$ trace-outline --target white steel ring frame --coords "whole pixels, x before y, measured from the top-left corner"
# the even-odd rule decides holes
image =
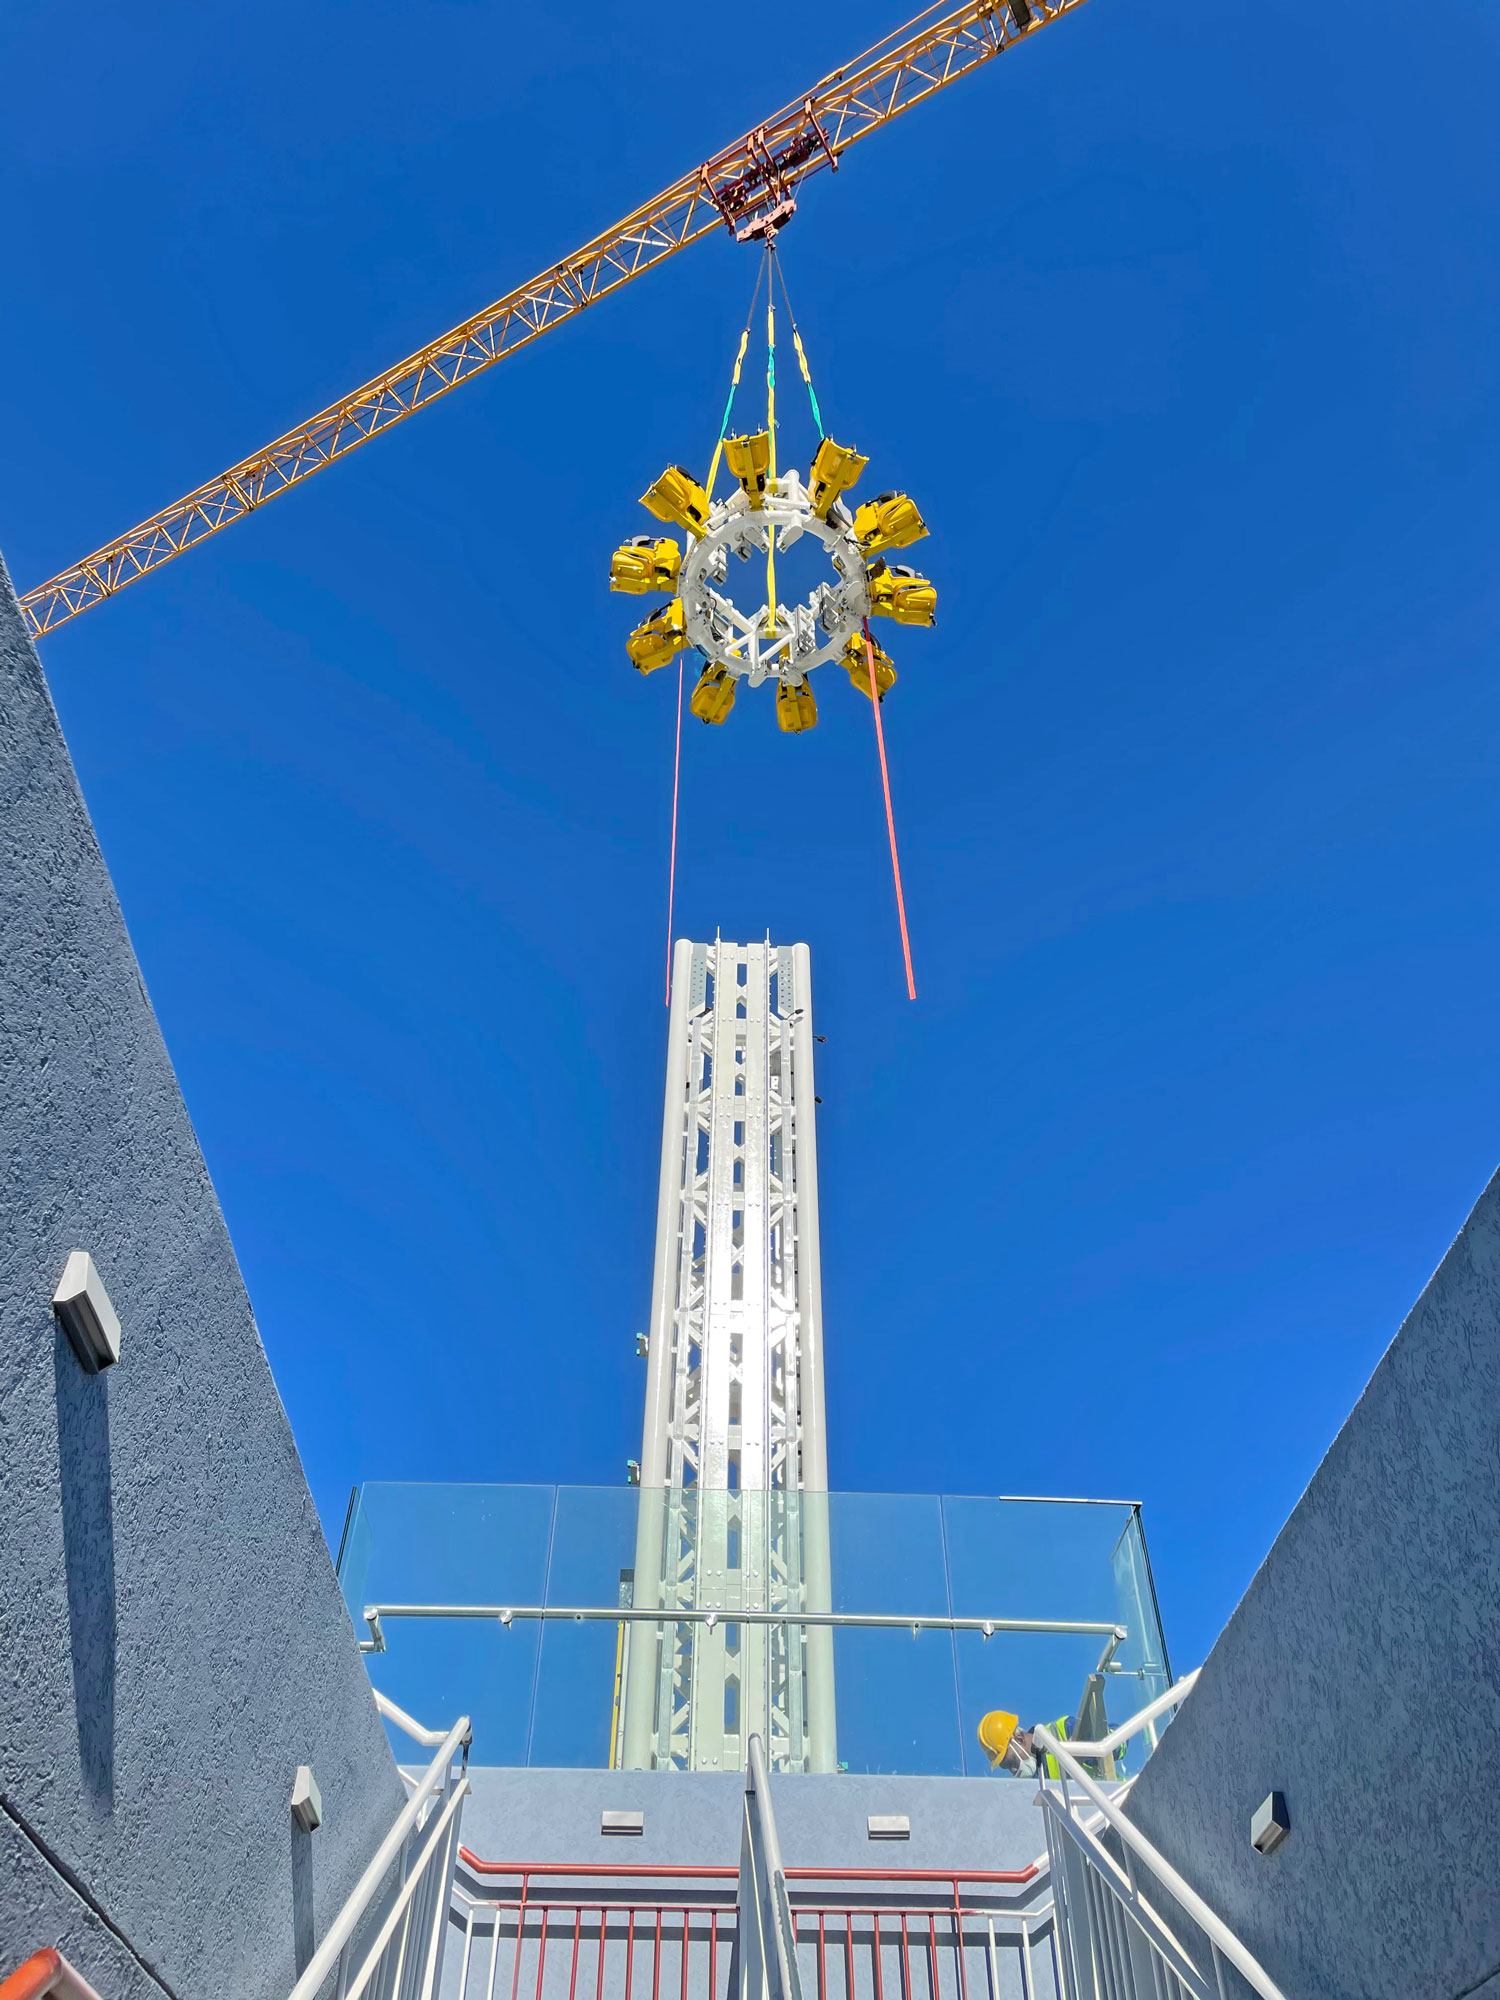
[[[712,505],[703,535],[690,543],[678,580],[688,640],[707,660],[756,687],[771,677],[797,684],[816,666],[842,655],[869,611],[868,567],[846,512],[836,507],[834,521],[820,520],[796,471],[769,481],[760,507],[752,507],[743,491]],[[767,631],[772,611],[766,602],[748,617],[714,585],[726,582],[730,552],[745,559],[769,553],[772,535],[779,554],[805,535],[813,535],[827,551],[840,582],[819,584],[801,604],[777,604],[775,632]]]

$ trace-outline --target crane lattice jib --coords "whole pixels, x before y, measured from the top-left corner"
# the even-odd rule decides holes
[[[564,260],[355,391],[20,599],[32,635],[41,636],[265,503],[719,226],[744,235],[773,225],[798,182],[836,162],[852,144],[1020,40],[1084,3],[1080,0],[971,0],[951,11],[929,10]]]

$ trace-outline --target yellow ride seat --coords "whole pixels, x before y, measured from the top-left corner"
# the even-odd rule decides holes
[[[790,684],[783,680],[778,682],[776,708],[778,727],[784,733],[801,733],[816,726],[817,722],[816,702],[807,677],[805,675],[797,684]]]
[[[736,688],[735,679],[726,668],[712,663],[706,665],[689,701],[690,712],[707,724],[722,724],[727,718],[734,704]]]
[[[669,466],[648,489],[640,502],[658,518],[678,526],[695,535],[703,534],[709,510],[709,501],[705,490],[689,471],[680,466]]]
[[[863,632],[854,634],[847,644],[842,658],[842,662],[853,686],[868,699],[870,692],[869,669]],[[890,658],[872,636],[871,647],[873,651],[877,697],[881,702],[896,682],[897,673]]]
[[[929,627],[935,624],[937,594],[934,584],[907,566],[888,566],[881,558],[868,571],[871,611],[873,615],[885,616],[903,624]]]
[[[906,494],[887,491],[858,506],[853,517],[855,536],[869,555],[902,548],[926,536],[929,531],[916,506]]]
[[[680,599],[674,599],[661,607],[632,631],[626,642],[626,650],[637,670],[644,674],[666,665],[687,642],[683,606]]]
[[[672,588],[677,581],[681,564],[681,551],[675,540],[644,535],[631,538],[612,554],[610,569],[610,587],[612,591],[634,594],[643,594]]]
[[[741,435],[727,439],[724,446],[725,462],[747,496],[752,508],[760,508],[763,503],[770,463],[770,431]]]
[[[829,508],[840,495],[857,481],[868,464],[868,459],[851,448],[842,447],[826,435],[821,441],[812,462],[809,475],[809,491],[814,515],[826,520]]]

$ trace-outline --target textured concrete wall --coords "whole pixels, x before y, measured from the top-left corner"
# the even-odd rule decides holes
[[[160,1037],[34,652],[0,568],[0,1652],[0,1974],[40,1944],[59,1944],[111,2000],[134,2000],[149,1972],[182,2000],[271,2000],[294,1983],[296,1948],[338,1908],[404,1799],[208,1175]],[[51,1313],[50,1296],[73,1247],[91,1252],[123,1323],[123,1357],[107,1374],[86,1376]],[[287,1805],[297,1763],[311,1763],[322,1789],[326,1824],[312,1837],[295,1833]]]
[[[1199,1684],[1135,1786],[1130,1809],[1143,1828],[1290,1994],[1386,2000],[1459,2000],[1500,1974],[1500,1191],[1496,1176],[1403,1326],[1206,1663]],[[1249,1817],[1272,1788],[1285,1792],[1293,1831],[1271,1857],[1249,1848]],[[1238,1436],[1234,1449],[1253,1453],[1255,1440]]]

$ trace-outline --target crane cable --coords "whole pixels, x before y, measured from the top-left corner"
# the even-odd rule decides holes
[[[909,1000],[917,999],[899,860],[879,694],[875,677],[873,642],[866,617],[862,627],[882,784],[895,896]],[[794,344],[820,440],[826,436],[807,358],[796,322],[783,272],[771,246],[767,245],[776,276],[780,282],[788,319],[792,327]],[[772,437],[773,467],[774,471],[774,427]]]
[[[820,441],[826,436],[810,368],[774,243],[767,241],[732,370],[730,386],[705,488],[711,499],[734,406],[762,279],[772,273],[767,289],[767,425],[769,441],[769,479],[776,478],[775,355],[774,284],[779,281],[799,365]],[[876,682],[873,642],[866,616],[862,628],[881,777],[895,896],[908,996],[914,1002],[916,992],[896,834],[879,693]],[[667,917],[665,1003],[670,1008],[677,838],[679,816],[684,654],[678,653],[678,666]],[[775,630],[774,530],[770,534],[767,550],[769,631]]]
[[[673,930],[675,895],[675,873],[679,808],[683,695],[684,689],[684,652],[678,654],[678,666],[668,894],[666,952],[665,1003],[670,1008],[671,997]],[[743,363],[747,350],[761,283],[772,254],[772,246],[768,243],[759,265],[745,324],[740,337],[721,423],[704,489],[711,500],[724,445],[728,433]]]
[[[730,386],[705,486],[708,496],[711,501],[724,444],[728,432],[735,399],[740,380],[742,364],[747,350],[761,283],[765,275],[767,265],[772,255],[772,246],[768,244],[759,265],[745,324],[733,366]]]

